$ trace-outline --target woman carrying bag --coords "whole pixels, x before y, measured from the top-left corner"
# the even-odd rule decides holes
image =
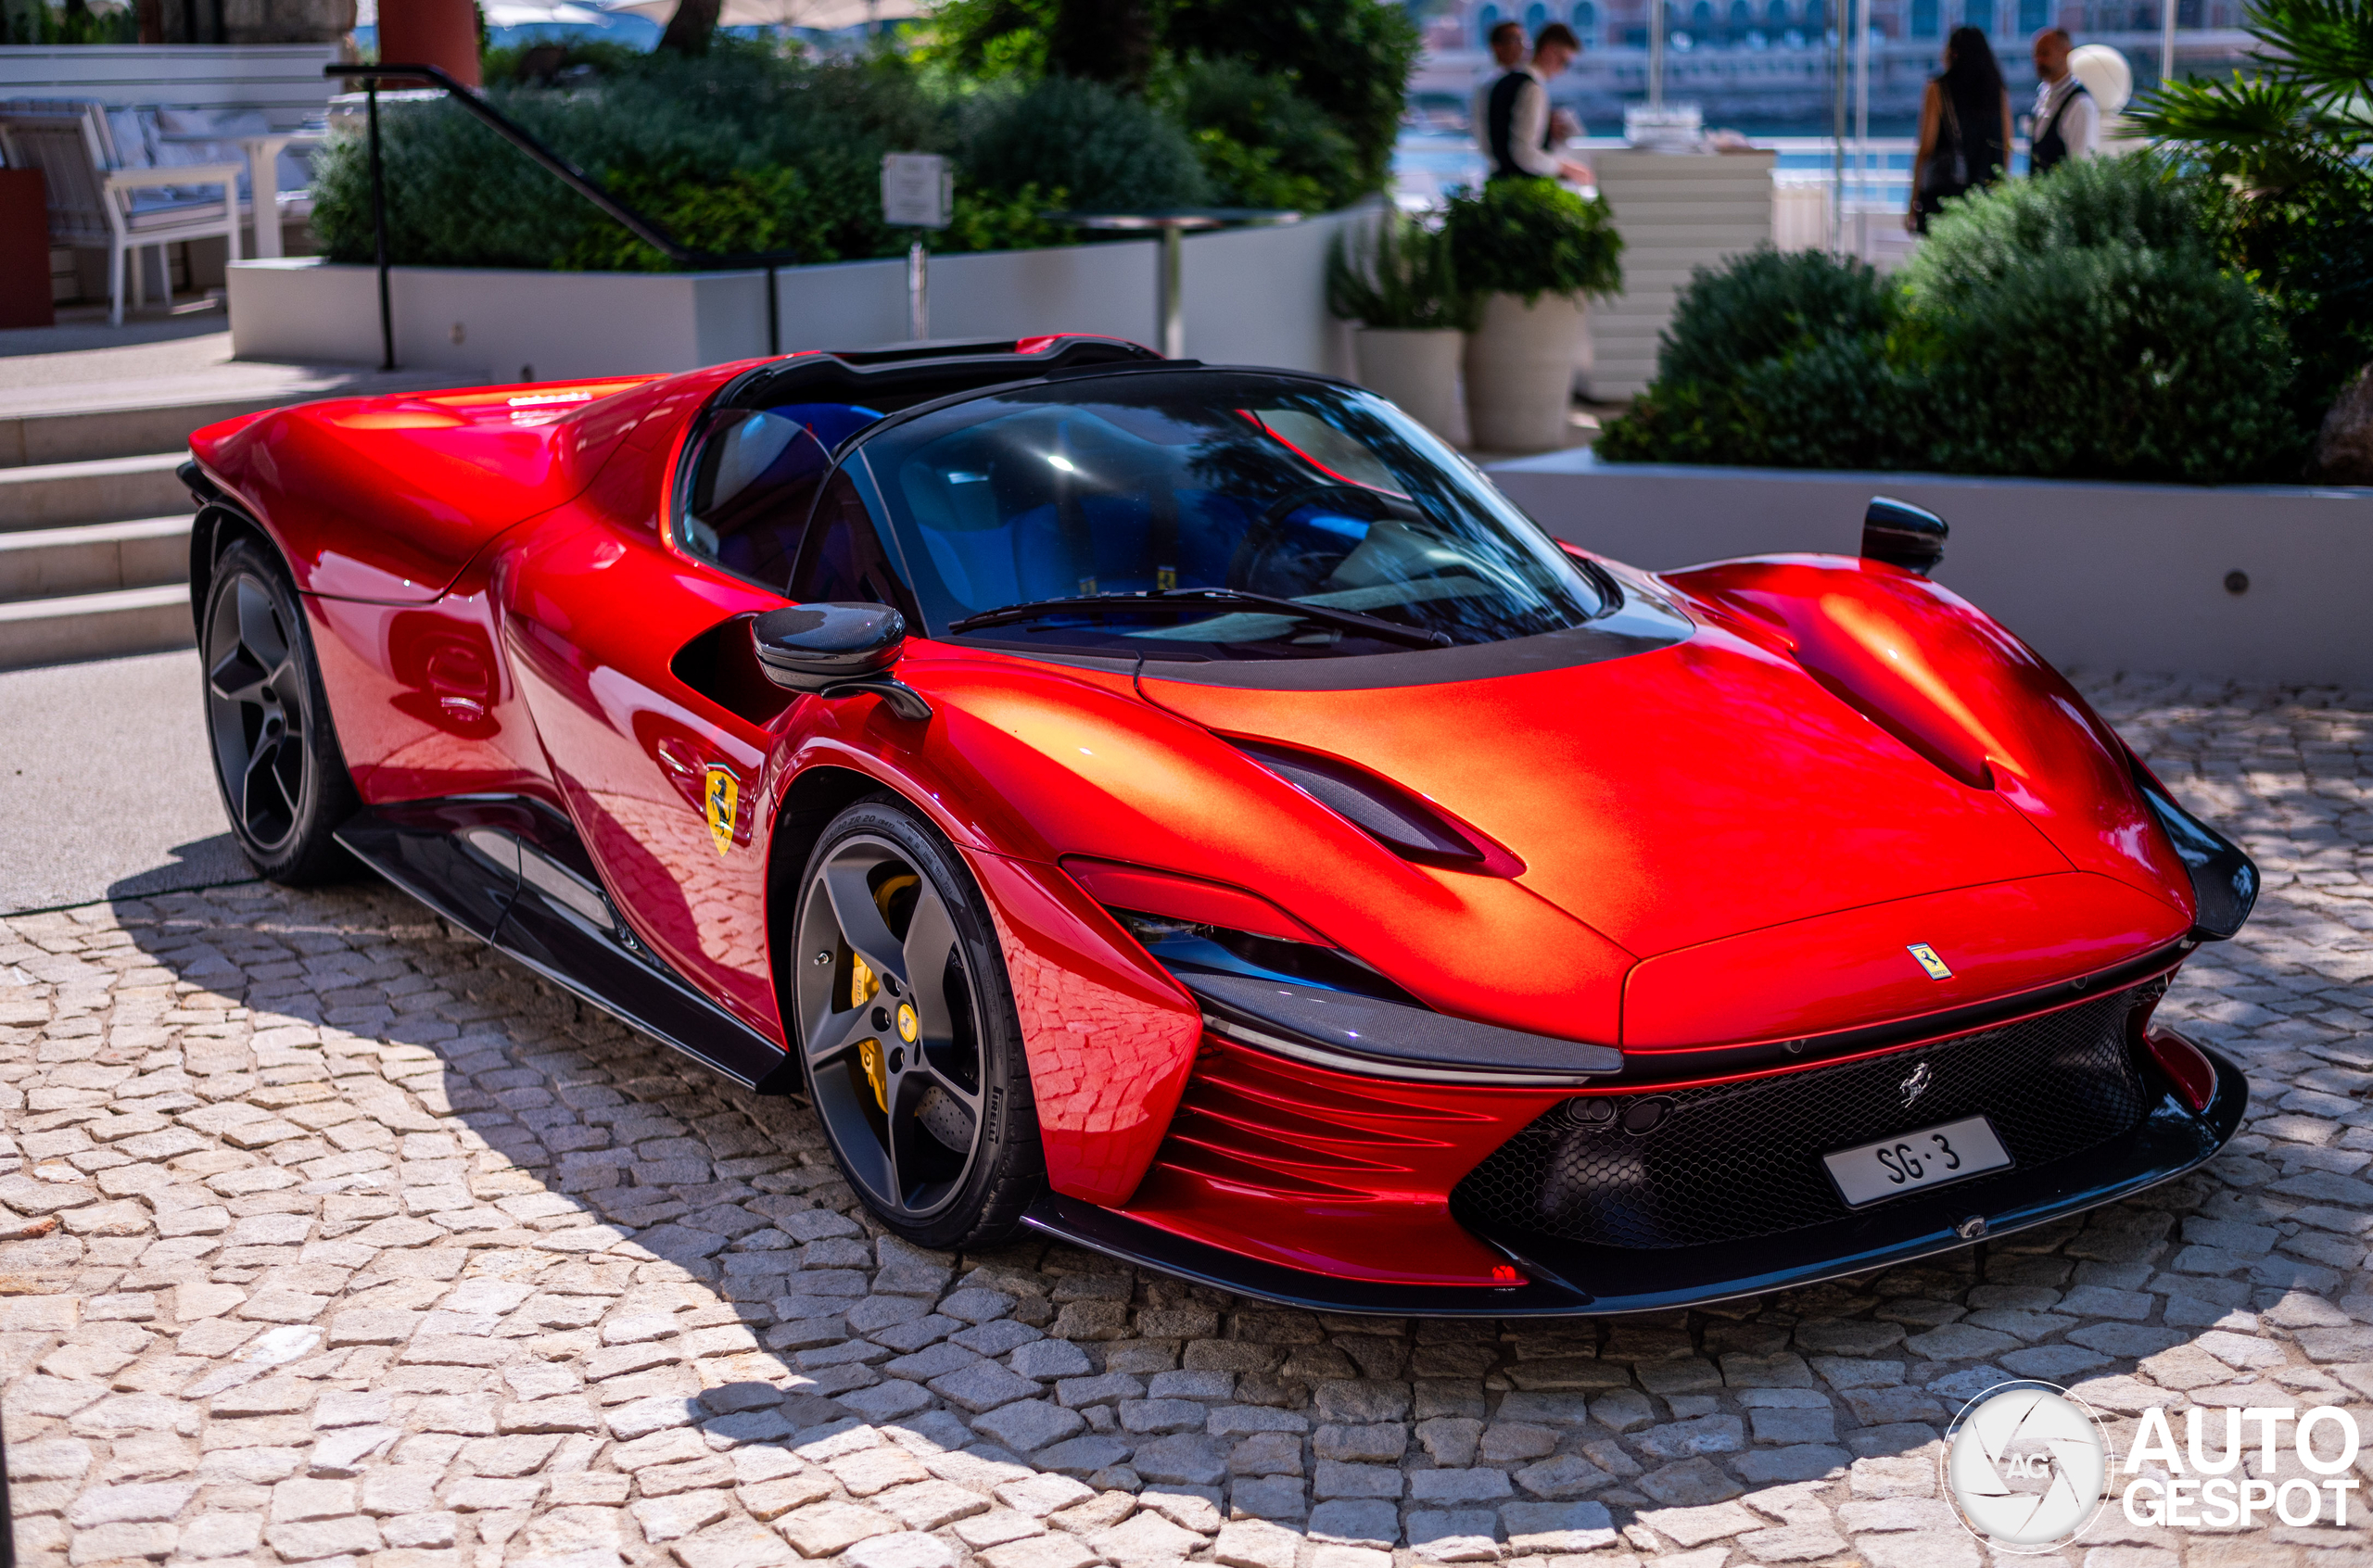
[[[2010,99],[1998,63],[1983,32],[1966,25],[1952,32],[1944,50],[1945,70],[1926,84],[1921,113],[1919,145],[1912,170],[1911,204],[1904,223],[1910,232],[1925,234],[1930,220],[1948,200],[1999,182],[2007,169],[2012,122]]]

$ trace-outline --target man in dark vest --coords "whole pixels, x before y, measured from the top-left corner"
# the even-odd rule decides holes
[[[2040,176],[2069,158],[2095,156],[2100,141],[2100,107],[2071,68],[2072,39],[2065,30],[2053,26],[2037,33],[2032,54],[2039,79],[2030,134],[2030,174]]]
[[[1491,162],[1491,178],[1555,178],[1585,183],[1592,177],[1586,166],[1557,157],[1554,151],[1555,129],[1546,82],[1565,70],[1580,48],[1576,35],[1561,22],[1544,26],[1535,44],[1531,66],[1522,64],[1523,36],[1520,25],[1507,21],[1492,31],[1491,41],[1495,60],[1504,71],[1478,95],[1475,117],[1476,141]]]

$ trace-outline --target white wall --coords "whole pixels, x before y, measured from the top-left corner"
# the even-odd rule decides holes
[[[2056,664],[2102,671],[2194,673],[2252,680],[2373,689],[2373,489],[2291,487],[2199,487],[1944,476],[1603,464],[1575,450],[1494,465],[1491,477],[1552,533],[1644,568],[1662,569],[1737,555],[1808,550],[1857,553],[1863,509],[1872,495],[1886,494],[1938,512],[1952,529],[1938,581],[1999,618]],[[2236,569],[2250,578],[2246,593],[2229,594],[2223,580]]]
[[[684,369],[767,352],[762,272],[638,274],[397,267],[390,277],[399,363],[508,381],[526,364],[545,379]],[[1209,361],[1270,364],[1347,375],[1351,368],[1349,330],[1325,313],[1324,270],[1329,236],[1373,215],[1358,209],[1281,228],[1237,230],[1186,237],[1183,263],[1187,353]],[[936,257],[930,265],[931,335],[936,338],[1009,338],[1062,332],[1104,333],[1148,343],[1156,337],[1154,240]],[[377,363],[380,352],[374,270],[304,259],[243,262],[230,270],[229,302],[235,353],[238,358]],[[781,349],[878,348],[909,336],[903,259],[781,269],[778,274]]]
[[[264,108],[274,125],[294,125],[324,113],[333,91],[344,86],[324,78],[321,68],[342,57],[336,44],[269,45],[195,45],[0,46],[0,99],[25,97],[89,97],[112,106],[256,107]]]

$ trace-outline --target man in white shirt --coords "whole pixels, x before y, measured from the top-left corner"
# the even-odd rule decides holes
[[[2034,39],[2033,57],[2039,79],[2030,136],[2030,174],[2040,176],[2069,158],[2095,157],[2099,149],[2100,124],[2099,107],[2071,68],[2072,39],[2066,30],[2055,26],[2039,32]]]
[[[1560,22],[1544,27],[1534,47],[1532,66],[1522,65],[1524,41],[1521,25],[1507,21],[1493,30],[1491,40],[1495,61],[1504,72],[1477,95],[1474,121],[1478,145],[1491,161],[1491,178],[1555,178],[1586,183],[1591,175],[1586,166],[1559,158],[1551,150],[1555,133],[1546,81],[1564,71],[1579,51],[1579,39]]]

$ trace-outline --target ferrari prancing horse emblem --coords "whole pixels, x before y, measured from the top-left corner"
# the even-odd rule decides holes
[[[1924,943],[1909,944],[1907,950],[1932,980],[1941,980],[1952,978],[1952,972],[1931,945]]]
[[[706,820],[718,854],[722,856],[729,854],[733,844],[738,799],[738,778],[730,768],[713,765],[706,770],[705,790]]]

